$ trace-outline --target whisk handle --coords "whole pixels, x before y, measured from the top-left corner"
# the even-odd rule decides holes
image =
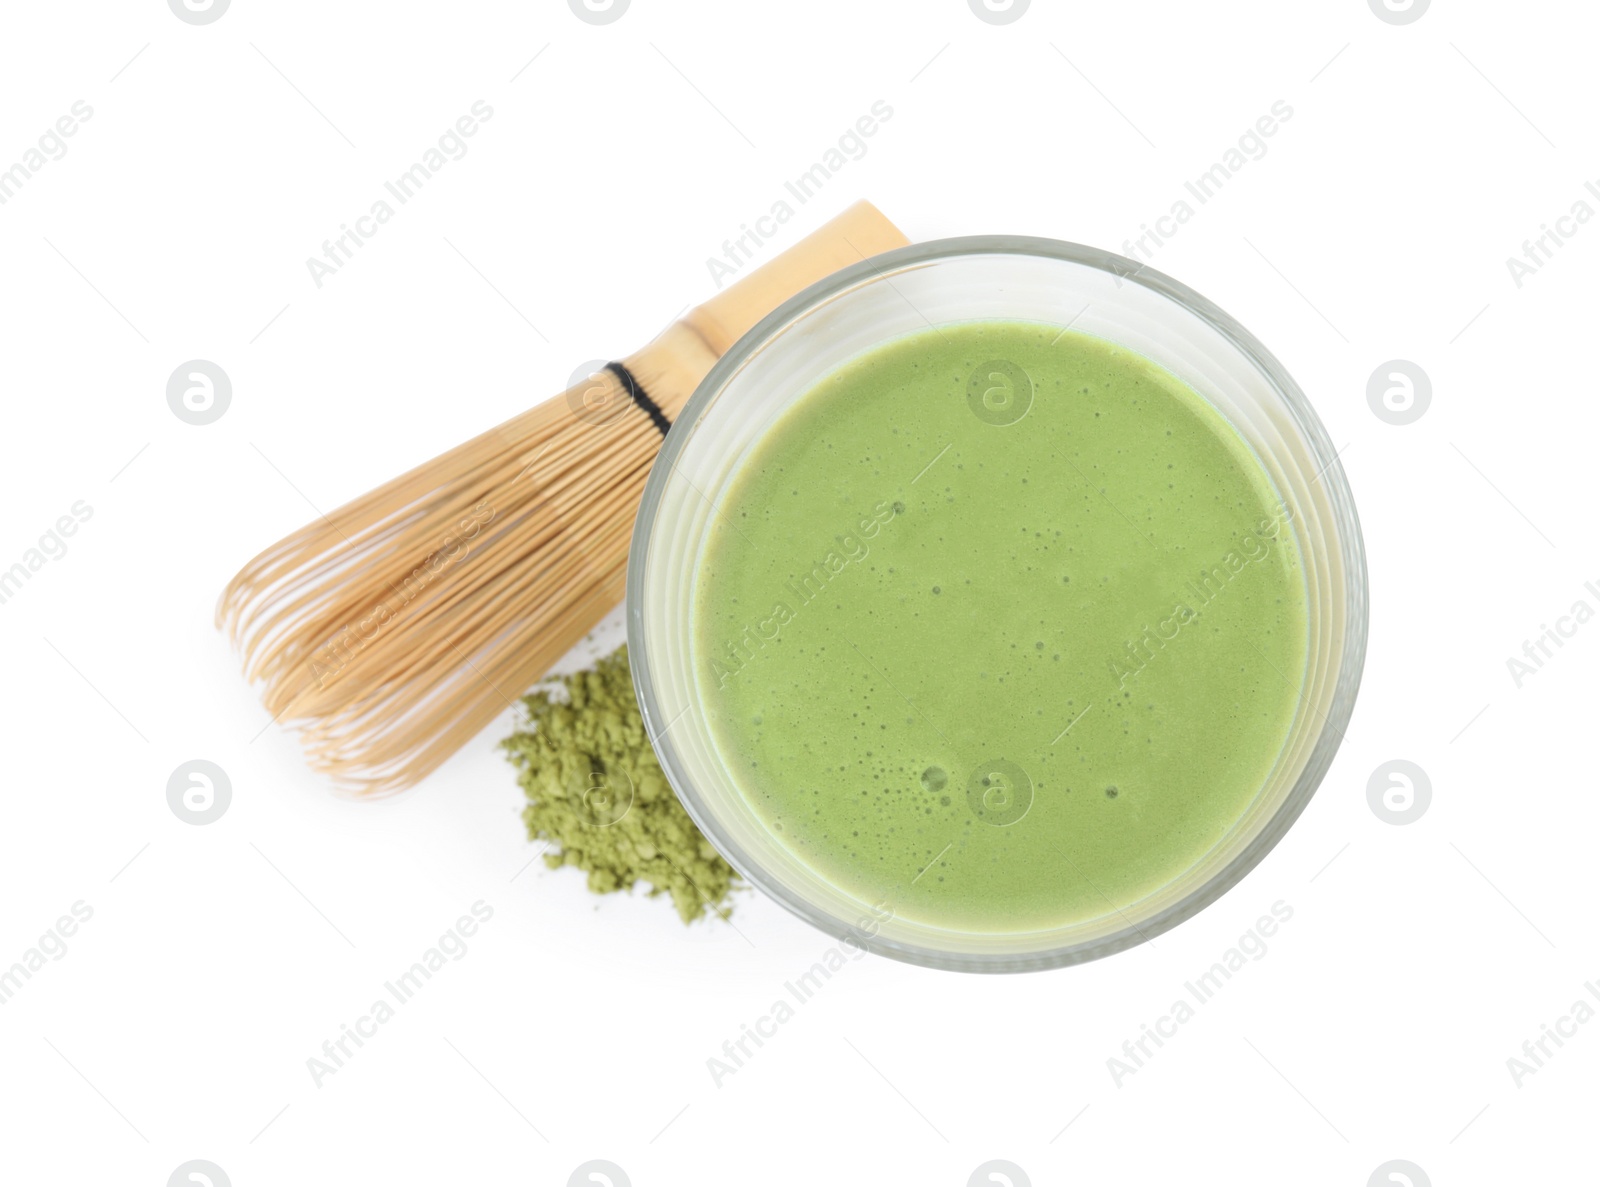
[[[801,290],[845,266],[908,243],[907,237],[868,201],[857,202],[764,265],[688,313],[682,320],[700,335],[715,357],[719,357],[760,319]]]

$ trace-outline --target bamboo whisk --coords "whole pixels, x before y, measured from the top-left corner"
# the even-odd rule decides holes
[[[264,683],[263,701],[275,719],[299,728],[310,764],[346,788],[363,793],[395,792],[420,780],[493,720],[622,599],[630,534],[646,478],[666,428],[714,362],[754,323],[799,290],[850,263],[908,242],[873,206],[860,201],[779,256],[670,326],[646,347],[577,386],[468,441],[297,531],[261,553],[235,576],[218,601],[217,622],[242,654],[247,679]]]

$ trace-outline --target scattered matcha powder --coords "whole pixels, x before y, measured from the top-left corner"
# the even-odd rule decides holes
[[[727,918],[729,896],[737,874],[697,829],[667,782],[648,739],[634,693],[625,646],[597,663],[596,669],[558,678],[522,699],[527,723],[502,742],[529,802],[522,815],[531,840],[546,840],[553,846],[543,859],[552,870],[568,864],[588,872],[588,888],[599,895],[632,888],[637,881],[648,884],[651,896],[668,892],[685,924],[709,912]]]

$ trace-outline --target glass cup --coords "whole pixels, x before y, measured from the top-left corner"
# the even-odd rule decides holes
[[[822,931],[875,953],[939,968],[992,972],[1040,970],[1099,958],[1142,942],[1196,914],[1249,873],[1299,816],[1328,769],[1353,708],[1366,650],[1368,592],[1361,534],[1351,493],[1328,436],[1302,392],[1278,361],[1243,327],[1199,294],[1154,270],[1098,249],[1053,240],[980,235],[911,245],[847,267],[792,298],[751,329],[708,373],[670,431],[647,482],[632,541],[627,582],[627,627],[634,682],[647,729],[667,777],[697,825],[746,880]],[[1294,717],[1275,765],[1240,819],[1212,850],[1163,888],[1099,918],[1043,930],[974,932],[896,916],[891,905],[865,902],[828,881],[787,848],[746,800],[730,774],[701,707],[694,634],[696,575],[717,509],[754,448],[784,411],[844,362],[908,334],[966,321],[1027,321],[1070,327],[1142,354],[1178,376],[1214,407],[1249,445],[1290,512],[1302,563],[1308,618],[1308,656]]]

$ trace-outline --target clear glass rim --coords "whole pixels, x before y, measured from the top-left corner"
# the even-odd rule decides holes
[[[1077,964],[1126,950],[1177,926],[1220,898],[1254,869],[1300,816],[1328,771],[1352,713],[1363,672],[1368,630],[1369,589],[1358,512],[1336,449],[1303,391],[1273,354],[1235,319],[1199,293],[1161,272],[1106,250],[1064,241],[1029,236],[983,235],[939,239],[905,246],[845,267],[790,298],[751,328],[711,368],[672,425],[648,477],[631,539],[626,581],[627,633],[632,678],[644,723],[666,777],[696,825],[746,881],[819,930],[880,955],[939,969],[978,972],[1024,972]],[[978,255],[1027,255],[1094,268],[1166,297],[1210,325],[1259,371],[1289,414],[1317,467],[1331,510],[1344,575],[1344,631],[1334,686],[1321,730],[1295,783],[1273,814],[1232,859],[1189,895],[1148,917],[1098,938],[1027,953],[956,952],[896,941],[853,926],[797,896],[775,881],[723,828],[681,766],[655,692],[641,609],[651,537],[666,486],[693,428],[730,377],[775,334],[805,312],[864,281],[935,260]]]

